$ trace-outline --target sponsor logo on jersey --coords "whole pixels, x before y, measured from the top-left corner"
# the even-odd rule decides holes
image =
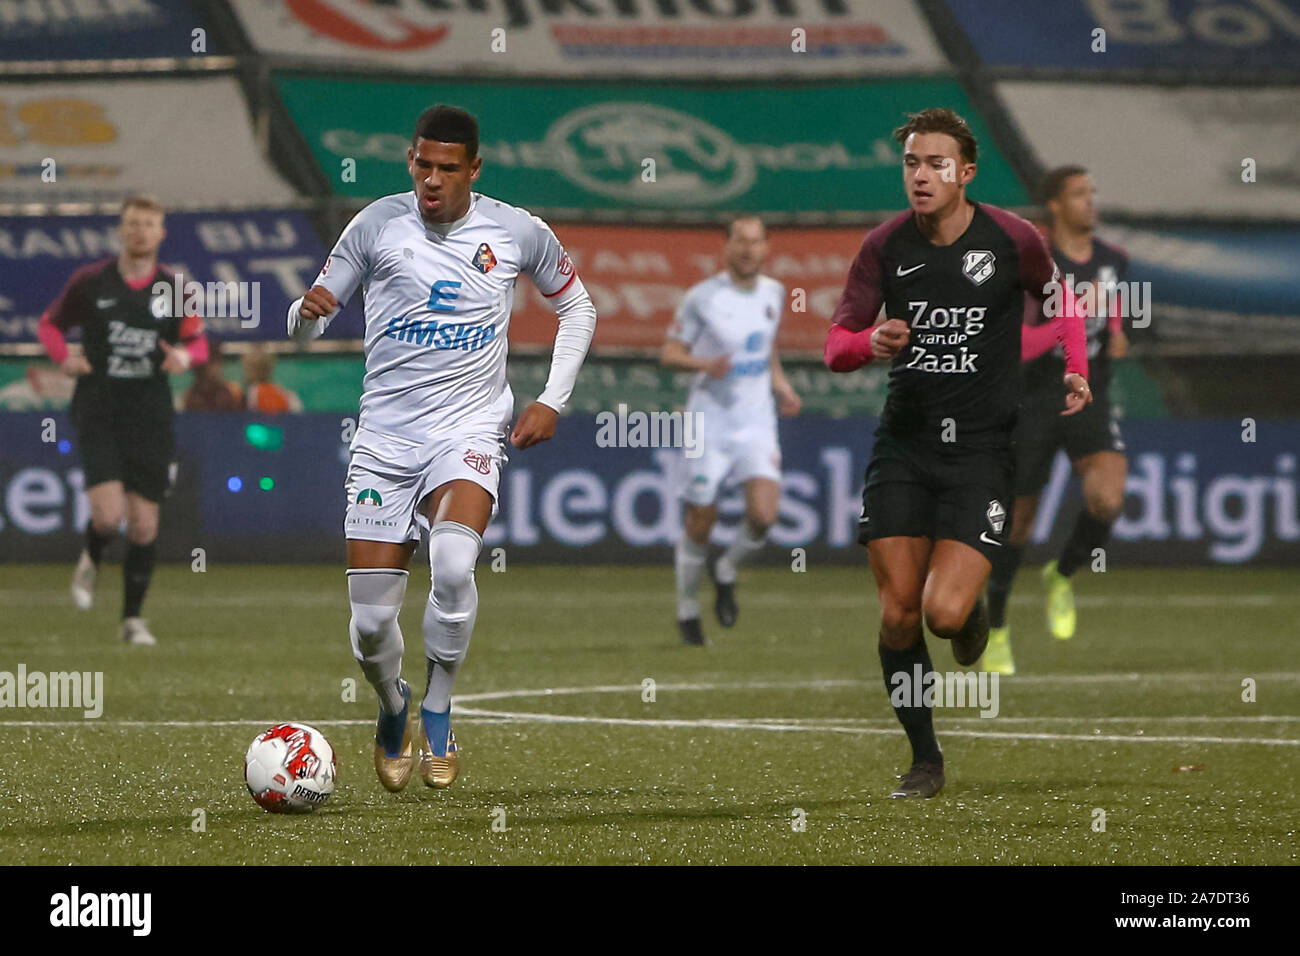
[[[454,323],[448,322],[440,323],[434,320],[407,319],[401,316],[390,318],[385,335],[398,341],[425,346],[438,350],[452,350],[475,351],[482,349],[496,338],[496,327],[490,324]]]
[[[466,465],[481,474],[485,475],[490,474],[491,468],[491,458],[485,453],[469,449],[466,453],[463,460]]]
[[[480,244],[472,260],[473,265],[483,274],[487,274],[497,264],[497,260],[487,242]]]
[[[988,250],[969,250],[964,254],[962,272],[974,285],[981,285],[995,274],[995,258],[992,252]]]
[[[1006,512],[1002,504],[995,499],[989,502],[986,517],[991,528],[995,534],[1001,534],[1005,523],[1006,516]]]
[[[118,302],[116,298],[103,299],[101,298],[96,300],[96,307],[99,309],[106,309],[112,307]]]
[[[356,504],[366,506],[378,507],[382,505],[382,498],[375,489],[369,488],[361,491],[356,498]]]

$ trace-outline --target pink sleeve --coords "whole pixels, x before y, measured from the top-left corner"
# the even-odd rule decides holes
[[[66,339],[62,332],[54,323],[48,310],[41,317],[38,324],[38,339],[52,360],[57,364],[61,364],[68,357],[68,349]]]
[[[1057,337],[1064,349],[1067,373],[1076,373],[1086,379],[1089,371],[1087,356],[1085,322],[1076,305],[1075,297],[1068,283],[1061,281],[1063,305],[1061,316],[1056,317],[1052,324],[1056,327]]]
[[[869,363],[873,357],[870,342],[871,328],[855,332],[841,325],[831,324],[824,351],[824,363],[832,372],[847,372],[855,370]]]

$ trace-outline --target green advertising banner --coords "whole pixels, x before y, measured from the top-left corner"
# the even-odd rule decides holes
[[[778,87],[742,86],[714,88],[637,84],[442,83],[328,79],[277,74],[277,89],[338,194],[366,200],[412,188],[405,162],[415,120],[428,105],[447,102],[469,109],[480,121],[483,171],[475,188],[497,199],[550,214],[654,210],[682,214],[726,210],[862,217],[900,210],[906,206],[901,183],[901,152],[889,136],[909,112],[941,105],[965,115],[980,142],[979,173],[969,192],[972,198],[1004,206],[1024,206],[1029,199],[958,83],[940,78]]]

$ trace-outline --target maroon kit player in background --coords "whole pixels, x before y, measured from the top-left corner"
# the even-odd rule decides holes
[[[981,593],[995,553],[1006,544],[1013,465],[1011,444],[1020,398],[1021,327],[1026,294],[1045,300],[1055,291],[1066,300],[1056,327],[1066,354],[1066,415],[1080,411],[1090,400],[1082,323],[1073,316],[1072,297],[1054,284],[1056,272],[1044,239],[1028,222],[1004,210],[966,199],[965,190],[975,175],[977,143],[965,120],[949,109],[929,109],[910,117],[893,135],[903,148],[903,182],[910,209],[869,232],[853,264],[826,343],[825,362],[835,372],[849,372],[878,357],[892,360],[887,397],[867,471],[858,540],[866,545],[883,610],[878,647],[888,694],[911,745],[914,759],[891,797],[933,797],[945,785],[943,758],[917,678],[932,671],[921,621],[938,637],[951,640],[955,659],[962,667],[976,663],[988,640],[988,615]]]
[[[124,563],[124,599],[119,639],[131,644],[154,645],[156,640],[139,614],[154,568],[160,503],[169,488],[174,446],[172,398],[167,376],[208,360],[208,347],[199,316],[174,316],[173,273],[158,263],[156,254],[165,235],[163,207],[153,198],[138,196],[125,200],[118,230],[122,248],[120,255],[87,265],[74,273],[59,298],[41,318],[37,335],[52,359],[77,380],[70,415],[78,435],[91,513],[85,548],[80,556],[71,587],[74,603],[83,610],[93,606],[94,585],[103,550],[117,533],[125,514],[128,543]],[[82,351],[70,350],[64,334],[75,327],[81,328]],[[155,283],[167,283],[166,295],[154,293]]]
[[[1043,566],[1048,629],[1056,639],[1066,640],[1074,636],[1077,619],[1070,576],[1108,542],[1112,525],[1122,512],[1127,468],[1124,443],[1109,400],[1110,360],[1125,357],[1128,344],[1122,325],[1118,286],[1127,277],[1128,257],[1119,249],[1094,237],[1096,218],[1093,181],[1082,166],[1062,166],[1046,174],[1040,196],[1051,217],[1050,234],[1052,256],[1065,281],[1071,284],[1085,321],[1090,382],[1096,400],[1075,417],[1058,416],[1059,384],[1065,365],[1048,322],[1038,309],[1028,310],[1022,334],[1024,393],[1015,438],[1016,456],[1013,519],[1009,542],[995,557],[988,585],[990,637],[980,668],[1009,675],[1015,673],[1006,610],[1013,581],[1034,523],[1041,489],[1048,483],[1057,448],[1063,448],[1081,479],[1085,503],[1058,558]]]

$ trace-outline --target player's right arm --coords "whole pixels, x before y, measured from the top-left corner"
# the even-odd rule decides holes
[[[86,287],[83,281],[85,270],[80,268],[71,277],[58,298],[41,317],[38,324],[38,339],[50,357],[66,375],[77,377],[91,373],[93,368],[82,352],[70,350],[64,333],[82,324],[83,318],[87,314]]]
[[[382,200],[368,206],[356,215],[340,236],[312,286],[305,294],[290,305],[287,318],[288,336],[301,341],[319,337],[369,274],[374,245],[381,227],[389,213],[386,209],[376,209]]]
[[[661,364],[668,368],[697,373],[702,372],[713,378],[724,378],[730,370],[730,360],[726,355],[709,358],[693,357],[690,350],[702,332],[704,323],[698,307],[698,297],[692,288],[683,298],[667,333],[660,357]]]
[[[824,364],[834,372],[848,372],[864,366],[876,357],[891,359],[908,344],[910,328],[903,320],[880,317],[884,296],[881,260],[883,231],[879,227],[866,237],[850,269],[844,290],[833,316],[824,351]]]

